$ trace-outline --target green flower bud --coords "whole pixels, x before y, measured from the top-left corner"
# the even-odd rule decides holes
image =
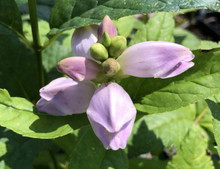
[[[113,76],[120,70],[120,66],[118,62],[114,59],[112,58],[110,58],[108,59],[102,63],[103,71],[106,76],[111,77]]]
[[[102,36],[102,41],[101,39],[102,44],[106,47],[109,47],[111,43],[111,39],[109,35],[107,34],[109,33],[104,32],[104,34]]]
[[[121,36],[117,36],[111,39],[111,44],[109,48],[109,52],[111,56],[115,58],[116,57],[120,56],[122,53],[127,47],[127,41],[125,37]]]
[[[100,43],[96,43],[92,45],[90,49],[90,53],[93,58],[100,61],[106,60],[108,57],[108,52],[106,48]]]

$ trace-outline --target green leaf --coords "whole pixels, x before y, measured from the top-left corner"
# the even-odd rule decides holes
[[[189,129],[192,125],[195,117],[195,110],[193,105],[186,107],[174,111],[157,114],[146,115],[137,121],[135,123],[132,134],[128,142],[128,151],[130,155],[134,155],[136,156],[140,154],[150,152],[158,154],[160,152],[166,147],[170,148],[173,146],[178,147],[187,133]]]
[[[7,151],[7,148],[5,142],[7,142],[7,139],[3,138],[1,138],[0,141],[0,157],[4,155]]]
[[[147,26],[147,41],[173,41],[173,33],[175,25],[175,23],[173,17],[173,13],[163,12],[159,12],[161,13],[154,13],[154,14],[149,20],[146,26]]]
[[[20,13],[17,6],[15,1],[13,0],[1,0],[0,3],[0,23],[2,23],[8,27],[12,29],[14,29],[14,31],[16,31],[22,34],[23,34],[22,29],[22,23]]]
[[[214,169],[214,167],[210,157],[206,153],[207,143],[207,139],[203,131],[199,126],[195,125],[194,125],[184,139],[181,145],[180,149],[177,150],[177,154],[173,157],[172,161],[168,163],[167,169]]]
[[[201,43],[200,41],[195,35],[188,31],[183,29],[177,28],[175,28],[174,31],[174,35],[175,43],[177,43],[187,47],[192,50],[199,49],[200,43]]]
[[[138,20],[134,17],[136,16],[129,16],[121,18],[115,22],[116,28],[117,26],[118,34],[122,36],[127,37],[129,36],[131,32],[134,27],[134,24],[136,24],[136,20]]]
[[[14,97],[10,97],[6,90],[0,90],[0,125],[7,128],[12,130],[17,133],[27,137],[40,138],[45,139],[54,138],[66,135],[70,133],[75,129],[79,128],[84,125],[88,124],[87,118],[85,114],[66,116],[64,117],[52,116],[45,113],[41,113],[37,112],[33,104],[26,100],[22,98]]]
[[[87,127],[86,129],[82,130],[80,130],[79,135],[81,135],[77,143],[76,144],[75,148],[72,153],[70,161],[69,169],[99,169],[127,169],[128,167],[128,163],[126,155],[122,150],[115,151],[109,150],[105,150],[102,144],[95,135],[92,130],[91,127]]]
[[[32,139],[23,137],[12,132],[12,131],[5,129],[1,127],[0,130],[0,137],[1,137],[8,141],[6,141],[7,148],[7,152],[4,156],[0,158],[0,160],[4,160],[4,161],[7,165],[13,169],[30,169],[35,158],[41,150],[47,150],[51,148],[53,144],[52,141],[48,140]]]
[[[203,40],[202,42],[201,40],[201,43],[199,47],[201,49],[206,50],[210,50],[214,48],[220,48],[220,42],[216,43],[217,42],[207,41]]]
[[[135,81],[137,79],[133,78],[121,81],[121,84],[134,100],[136,107],[140,111],[150,113],[159,113],[167,111],[171,111],[179,108],[202,100],[217,94],[220,92],[220,67],[218,66],[220,63],[220,50],[213,50],[211,51],[194,51],[195,57],[194,62],[195,66],[184,73],[176,77],[168,79],[142,79]]]
[[[217,149],[219,156],[220,154],[220,103],[217,102],[216,104],[214,101],[210,100],[206,100],[206,103],[207,101],[209,107],[211,110],[212,115],[214,119],[213,120],[213,126],[215,139],[217,143]]]
[[[138,158],[134,158],[129,160],[129,169],[149,169],[147,168],[152,169],[165,169],[167,164],[167,160],[160,160],[159,158],[153,157],[152,159]]]
[[[54,35],[59,33],[67,29],[76,28],[92,24],[96,24],[100,22],[104,17],[107,13],[112,19],[118,19],[124,16],[132,15],[137,14],[143,14],[155,12],[160,11],[175,11],[179,13],[180,9],[195,8],[199,9],[204,8],[208,8],[212,10],[220,11],[220,5],[218,0],[211,0],[209,1],[203,0],[199,2],[199,4],[197,0],[186,0],[182,1],[174,0],[165,0],[161,1],[155,0],[135,0],[137,1],[129,0],[124,0],[122,1],[114,0],[67,0],[69,1],[64,0],[57,0],[53,9],[52,10],[50,20],[50,26],[57,29],[52,29],[49,35]]]
[[[4,88],[8,90],[14,96],[19,96],[28,98],[31,100],[35,100],[39,98],[38,90],[40,88],[38,79],[38,74],[37,63],[35,54],[32,49],[26,47],[28,46],[21,42],[16,33],[4,26],[0,24],[0,49],[1,53],[0,58],[1,62],[0,63],[0,88]]]

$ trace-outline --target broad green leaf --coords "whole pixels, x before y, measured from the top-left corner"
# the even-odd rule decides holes
[[[217,143],[217,150],[219,155],[220,153],[220,103],[217,102],[216,104],[214,101],[210,100],[206,100],[207,104],[208,103],[210,110],[211,108],[212,115],[214,119],[213,118],[213,123],[214,133],[215,139]]]
[[[161,151],[166,147],[170,148],[173,146],[178,147],[187,133],[189,129],[192,125],[195,117],[195,112],[194,107],[192,104],[191,106],[185,107],[174,111],[157,114],[146,115],[137,121],[135,123],[132,134],[128,142],[128,151],[130,155],[134,155],[136,156],[140,154],[150,152],[158,154]]]
[[[198,125],[194,125],[190,130],[188,134],[185,137],[182,143],[181,142],[181,147],[177,150],[177,154],[173,157],[171,162],[168,163],[167,169],[214,169],[214,167],[210,157],[206,153],[207,143],[207,139],[203,131]]]
[[[14,97],[10,97],[6,90],[0,90],[0,125],[7,128],[12,130],[17,133],[29,137],[46,139],[59,137],[71,133],[75,129],[79,128],[84,125],[88,124],[87,118],[85,114],[77,115],[66,116],[64,117],[52,116],[45,113],[41,113],[37,112],[33,104],[26,100],[22,98]]]
[[[124,80],[120,83],[131,96],[133,100],[136,104],[136,108],[140,111],[150,113],[159,113],[167,111],[171,111],[179,108],[202,100],[217,94],[220,92],[220,67],[218,66],[220,63],[220,50],[212,50],[210,51],[194,51],[195,57],[194,62],[195,66],[184,73],[176,77],[168,79],[142,79],[132,78]]]
[[[4,155],[7,151],[7,149],[6,145],[7,139],[3,138],[1,138],[0,141],[0,157]]]
[[[18,33],[22,34],[22,23],[20,14],[17,6],[15,1],[13,0],[1,0],[0,3],[0,24],[3,24],[17,32],[20,32]]]
[[[55,29],[51,29],[50,35],[57,34],[67,29],[76,28],[92,24],[96,24],[100,22],[104,17],[107,13],[112,19],[118,19],[124,16],[132,15],[137,14],[143,14],[155,12],[160,11],[175,11],[179,13],[180,9],[195,8],[199,9],[202,8],[208,8],[212,10],[220,11],[220,4],[218,0],[208,0],[210,1],[203,0],[199,2],[199,4],[197,0],[186,0],[182,1],[172,0],[165,0],[161,1],[155,0],[135,0],[137,1],[129,0],[125,0],[121,1],[115,0],[72,0],[57,0],[53,9],[52,10],[50,20],[50,26]]]
[[[5,88],[10,92],[12,96],[19,96],[28,98],[31,100],[35,100],[39,98],[38,90],[40,89],[38,78],[37,60],[35,54],[32,49],[26,47],[28,46],[21,42],[16,33],[4,26],[0,24],[0,52],[1,50],[0,58],[1,62],[0,63],[0,88]]]
[[[173,17],[173,13],[164,12],[160,12],[158,13],[154,13],[154,14],[149,20],[146,26],[147,26],[147,34],[146,32],[147,37],[147,41],[173,41],[173,33],[175,25],[175,23]]]
[[[187,47],[192,50],[199,49],[200,43],[201,43],[200,41],[195,35],[188,31],[183,29],[177,28],[175,28],[174,31],[174,35],[175,43],[177,43]]]
[[[140,25],[137,30],[134,34],[130,35],[130,37],[128,37],[132,40],[129,42],[129,46],[131,46],[138,43],[142,42],[147,41],[147,29],[146,24],[142,23],[138,24]]]
[[[8,167],[5,163],[5,161],[0,161],[0,169],[12,169]]]
[[[167,164],[167,160],[160,160],[159,158],[153,157],[152,159],[138,158],[134,158],[129,160],[129,169],[165,169]]]
[[[121,18],[115,22],[116,28],[117,26],[118,34],[122,36],[127,37],[129,36],[131,32],[134,27],[134,24],[136,24],[136,20],[138,20],[134,17],[136,16],[129,16]]]
[[[142,42],[147,41],[173,41],[174,37],[173,39],[174,22],[173,15],[172,13],[164,12],[158,12],[160,13],[155,13],[148,21],[146,24],[142,23],[142,22],[138,24],[141,26],[137,27],[137,31],[132,35],[128,38],[131,38],[131,40],[129,44],[129,46]]]
[[[220,42],[216,43],[217,42],[207,41],[203,40],[202,42],[201,40],[201,43],[199,47],[201,49],[206,50],[210,50],[214,48],[220,48]]]
[[[73,151],[71,156],[70,161],[69,169],[121,169],[127,169],[128,167],[128,163],[126,155],[122,150],[115,151],[109,150],[105,150],[102,143],[100,142],[93,132],[91,128],[92,127],[87,127],[86,129],[79,132],[80,137]]]
[[[6,139],[7,139],[6,146],[7,144],[7,153],[2,157],[0,157],[0,161],[3,160],[10,168],[15,169],[30,169],[34,160],[38,154],[41,150],[47,150],[51,148],[53,144],[52,141],[48,140],[32,139],[23,137],[14,133],[13,132],[8,130],[1,127],[0,130],[0,137]]]

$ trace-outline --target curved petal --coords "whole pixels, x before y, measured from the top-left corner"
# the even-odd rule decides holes
[[[112,38],[116,36],[117,36],[117,30],[114,24],[108,15],[106,15],[98,28],[98,40],[100,41],[104,32],[108,33],[108,35]]]
[[[126,49],[122,54],[117,60],[119,63],[124,74],[130,75],[138,77],[145,77],[164,78],[168,78],[179,74],[185,71],[194,65],[194,63],[190,61],[195,57],[190,50],[184,46],[169,42],[155,41],[149,41],[134,45]]]
[[[110,133],[115,133],[120,131],[124,125],[136,117],[136,110],[132,101],[129,96],[124,90],[121,86],[115,83],[110,83],[108,84],[103,84],[97,89],[90,102],[89,106],[87,110],[87,114],[90,121],[93,121],[99,124],[104,127],[104,129]]]
[[[98,26],[96,25],[92,25],[87,27],[82,27],[75,30],[72,37],[71,43],[72,49],[76,56],[81,56],[86,57],[92,59],[93,59],[90,54],[90,52],[89,50],[92,45],[97,42],[97,32]]]
[[[54,80],[46,86],[40,89],[40,94],[41,98],[37,103],[37,107],[39,111],[45,112],[49,114],[59,116],[63,116],[72,114],[76,114],[85,112],[88,107],[91,98],[95,91],[95,85],[91,82],[88,81],[78,82],[75,81],[70,78],[66,78],[62,77]]]
[[[101,68],[100,69],[100,64],[90,59],[88,59],[84,57],[70,57],[60,61],[57,66],[58,70],[63,73],[67,75],[73,79],[77,81],[90,80],[94,79],[97,75]]]
[[[108,131],[102,126],[100,124],[93,121],[90,121],[91,124],[96,135],[101,141],[106,149],[110,149],[114,150],[123,149],[126,147],[127,141],[132,131],[133,126],[135,118],[132,119],[132,120],[128,122],[122,127],[120,131],[112,133],[111,133]]]

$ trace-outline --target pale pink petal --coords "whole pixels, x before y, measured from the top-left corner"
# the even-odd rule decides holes
[[[74,52],[76,56],[81,56],[86,57],[92,59],[93,59],[90,54],[90,52],[89,50],[92,45],[97,42],[97,32],[98,26],[94,25],[92,25],[90,26],[78,28],[74,31],[71,42],[73,52]]]
[[[70,78],[66,78],[62,77],[54,80],[46,86],[41,89],[40,90],[40,94],[41,98],[37,103],[37,107],[39,111],[45,112],[52,115],[59,116],[63,116],[67,115],[74,114],[84,113],[88,107],[91,98],[95,91],[95,85],[91,82],[88,81],[78,82],[75,81]]]
[[[127,93],[121,86],[116,83],[111,83],[107,84],[102,84],[96,91],[92,98],[87,111],[87,114],[90,120],[94,121],[98,123],[104,127],[107,131],[113,133],[113,132],[117,132],[129,121],[134,118],[136,114],[136,110],[132,101]]]
[[[73,79],[77,81],[90,80],[94,79],[97,75],[100,70],[100,64],[90,59],[88,59],[84,57],[70,57],[60,61],[57,66],[58,70],[63,73],[67,75]]]
[[[191,61],[194,57],[194,56],[190,50],[184,46],[169,42],[157,41],[149,41],[147,42],[143,42],[132,46],[126,49],[122,54],[117,60],[119,63],[124,74],[139,77],[145,77],[164,78],[168,78],[179,74],[187,70],[194,65]]]
[[[108,33],[108,35],[112,38],[116,36],[117,36],[117,30],[114,24],[108,15],[106,15],[98,28],[98,40],[100,41],[104,32]]]

